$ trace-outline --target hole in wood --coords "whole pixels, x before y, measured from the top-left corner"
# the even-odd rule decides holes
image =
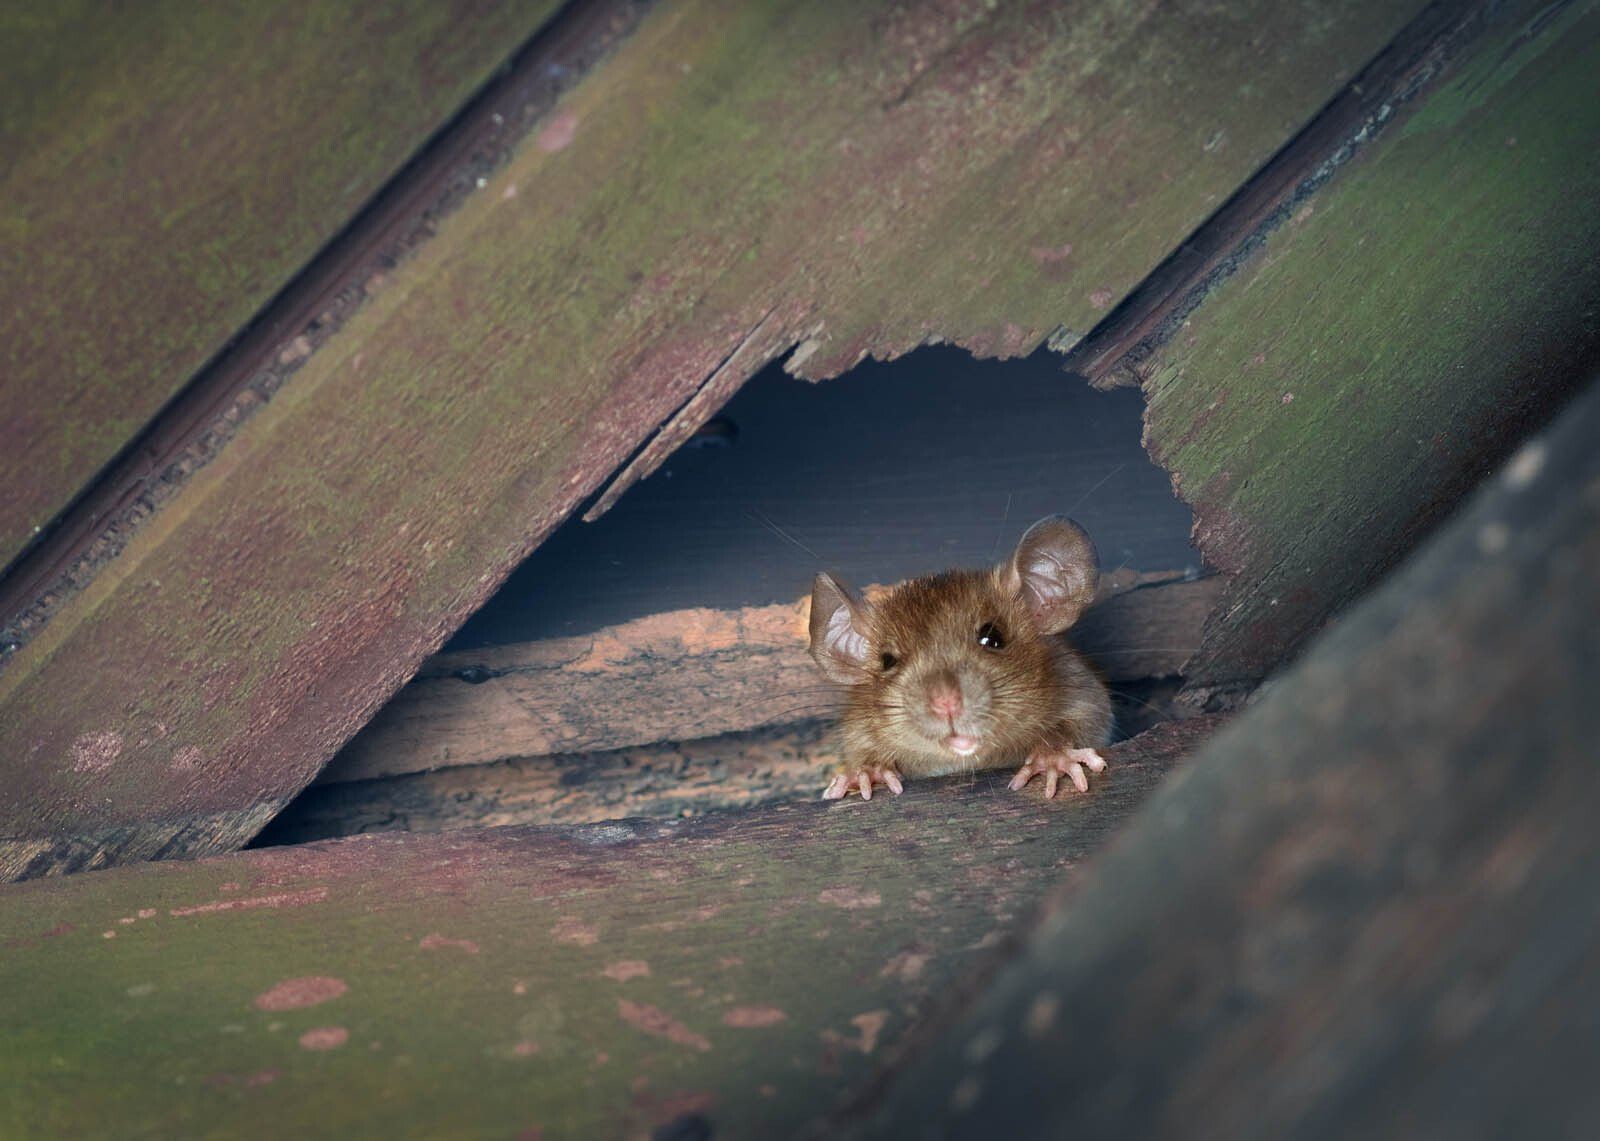
[[[837,380],[812,385],[770,367],[750,381],[691,441],[594,524],[571,520],[532,555],[457,635],[256,841],[265,846],[369,831],[683,815],[817,793],[835,756],[829,729],[834,696],[805,653],[805,598],[814,572],[828,568],[858,585],[885,584],[944,568],[992,564],[1039,516],[1070,513],[1094,536],[1102,562],[1102,598],[1075,630],[1075,640],[1111,679],[1123,736],[1163,719],[1217,590],[1189,543],[1190,515],[1141,446],[1143,399],[1136,390],[1096,391],[1060,369],[1060,358],[1044,350],[1020,361],[980,361],[959,350],[935,347],[889,363],[868,362]]]

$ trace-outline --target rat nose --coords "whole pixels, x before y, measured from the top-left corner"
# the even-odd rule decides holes
[[[961,690],[956,677],[948,672],[942,672],[930,678],[927,685],[927,696],[929,709],[937,718],[946,719],[961,715],[964,707]]]

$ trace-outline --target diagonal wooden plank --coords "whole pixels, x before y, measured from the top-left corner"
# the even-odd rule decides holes
[[[1046,802],[1040,794],[1010,794],[999,778],[922,783],[901,797],[828,806],[817,800],[672,824],[626,820],[575,829],[487,829],[449,835],[385,835],[9,885],[0,892],[0,1127],[5,1136],[349,1137],[384,1136],[593,1138],[645,1136],[690,1114],[710,1120],[719,1137],[779,1137],[835,1100],[900,1040],[931,998],[983,963],[1025,920],[1040,893],[1097,849],[1209,725],[1185,721],[1116,747],[1106,781],[1090,796]]]
[[[1186,676],[1201,694],[1251,686],[1385,571],[1525,434],[1552,414],[1600,360],[1600,213],[1589,207],[1600,195],[1600,105],[1592,80],[1600,67],[1600,5],[1530,2],[1498,6],[1475,22],[1410,102],[1392,107],[1353,160],[1312,192],[1292,199],[1273,229],[1144,358],[1148,446],[1196,512],[1196,542],[1209,562],[1234,576]]]
[[[13,794],[0,812],[0,871],[9,876],[235,846],[310,778],[529,549],[665,420],[767,316],[805,341],[791,366],[816,377],[941,336],[987,353],[1023,353],[1060,325],[1085,329],[1324,102],[1418,7],[1361,2],[1136,8],[1106,1],[1065,14],[1053,3],[1004,6],[748,4],[703,1],[655,9],[610,60],[584,80],[503,169],[471,196],[211,462],[12,658],[0,678],[1,769]]]
[[[557,7],[553,0],[522,4],[483,0],[376,8],[333,0],[285,5],[145,3],[112,7],[80,3],[8,3],[0,18],[0,323],[0,568],[18,552],[364,203],[373,193]]]

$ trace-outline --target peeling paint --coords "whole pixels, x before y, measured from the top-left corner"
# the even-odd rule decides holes
[[[325,1051],[340,1048],[347,1043],[350,1034],[346,1028],[338,1026],[328,1026],[311,1029],[305,1032],[298,1039],[300,1047],[309,1051]]]
[[[342,979],[325,976],[304,976],[281,981],[257,996],[252,1003],[257,1009],[265,1011],[278,1011],[304,1008],[322,1004],[344,995],[349,988]]]
[[[711,1043],[703,1036],[691,1030],[682,1023],[655,1006],[618,999],[617,1010],[622,1019],[647,1034],[658,1037],[701,1051],[711,1050]]]

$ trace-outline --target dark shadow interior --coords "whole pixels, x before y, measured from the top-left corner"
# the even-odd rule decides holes
[[[584,633],[649,613],[695,606],[726,608],[793,600],[806,592],[816,570],[831,569],[853,583],[889,582],[951,566],[987,564],[1042,515],[1065,512],[1080,521],[1095,539],[1104,569],[1199,570],[1199,557],[1189,544],[1190,513],[1141,447],[1142,395],[1129,389],[1099,392],[1060,370],[1058,359],[1044,349],[1020,361],[977,360],[962,350],[925,348],[893,362],[866,362],[844,377],[818,384],[792,379],[774,364],[750,381],[699,436],[593,524],[574,517],[536,551],[446,647],[455,650]]]

